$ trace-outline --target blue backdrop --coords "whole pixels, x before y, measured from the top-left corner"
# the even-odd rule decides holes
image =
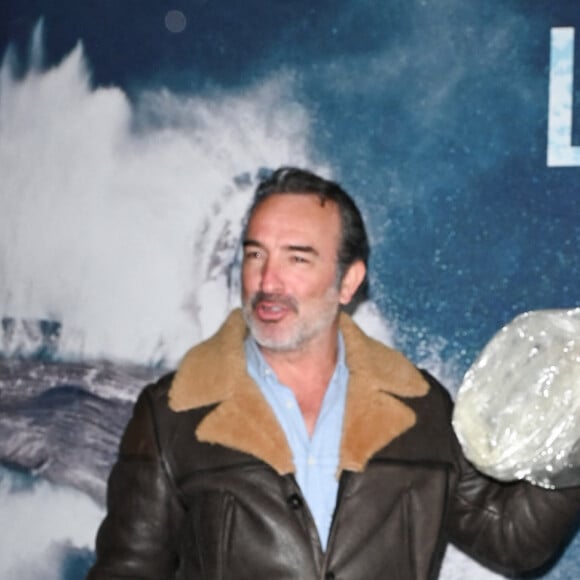
[[[580,132],[576,102],[575,29],[580,26],[580,5],[572,0],[537,2],[506,0],[501,5],[461,0],[328,1],[129,0],[92,3],[6,0],[0,7],[0,54],[4,55],[0,76],[0,315],[2,319],[0,373],[0,509],[11,517],[12,527],[0,531],[0,577],[80,579],[92,557],[92,539],[101,516],[105,478],[132,401],[145,381],[174,365],[188,346],[211,333],[237,298],[236,257],[240,220],[261,170],[289,163],[313,167],[339,180],[359,202],[372,233],[371,304],[361,317],[370,329],[440,377],[453,392],[478,352],[500,327],[524,310],[578,307],[580,227]],[[545,579],[574,579],[580,574],[580,537],[576,538]],[[456,554],[451,554],[443,578],[494,577]]]

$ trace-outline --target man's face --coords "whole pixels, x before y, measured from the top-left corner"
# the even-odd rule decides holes
[[[328,201],[322,206],[318,195],[278,194],[268,198],[257,207],[249,222],[244,243],[244,254],[242,272],[242,299],[244,315],[250,330],[257,343],[264,348],[277,351],[289,351],[303,349],[314,341],[329,337],[334,332],[340,303],[346,301],[337,282],[337,257],[341,234],[339,210],[334,202]]]

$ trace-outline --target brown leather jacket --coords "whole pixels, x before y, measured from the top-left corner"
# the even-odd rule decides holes
[[[326,553],[322,551],[313,519],[295,480],[291,454],[282,431],[259,390],[246,373],[242,342],[246,331],[239,312],[235,310],[216,336],[189,352],[175,375],[168,375],[142,392],[121,444],[119,458],[111,474],[108,492],[108,513],[97,536],[97,561],[88,576],[89,580],[139,579],[146,580],[367,580],[380,579],[423,580],[437,578],[445,547],[449,540],[494,570],[510,573],[536,568],[548,559],[572,530],[580,510],[580,490],[547,491],[525,483],[499,484],[477,473],[465,460],[450,425],[452,403],[446,391],[433,378],[416,370],[402,355],[366,337],[347,316],[342,315],[341,328],[345,340],[350,379],[340,457],[338,498]]]

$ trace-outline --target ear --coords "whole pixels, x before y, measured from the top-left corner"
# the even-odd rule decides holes
[[[340,303],[346,305],[349,303],[366,276],[366,267],[362,261],[363,260],[358,260],[350,265],[344,275],[340,285],[339,294]]]

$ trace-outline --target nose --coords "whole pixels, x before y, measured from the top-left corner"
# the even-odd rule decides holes
[[[270,255],[264,262],[261,269],[260,286],[260,290],[267,293],[280,293],[283,289],[283,285],[280,267]]]

